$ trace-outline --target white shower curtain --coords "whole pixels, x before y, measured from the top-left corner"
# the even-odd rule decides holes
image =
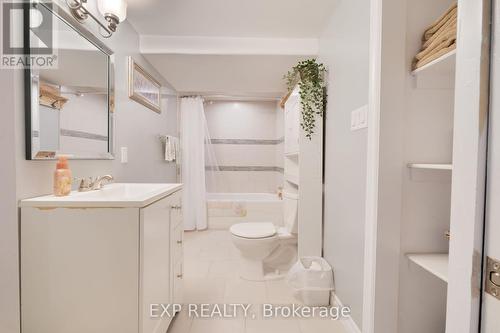
[[[204,112],[203,101],[202,97],[186,97],[181,99],[180,105],[182,162],[181,173],[183,185],[183,217],[185,230],[202,230],[207,228],[206,195],[205,168],[205,148],[206,124]]]

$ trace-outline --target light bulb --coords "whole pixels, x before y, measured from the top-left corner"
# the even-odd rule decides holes
[[[127,5],[126,0],[97,0],[98,9],[103,16],[112,15],[116,16],[120,23],[126,19]]]

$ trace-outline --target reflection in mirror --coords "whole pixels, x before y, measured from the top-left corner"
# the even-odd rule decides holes
[[[113,101],[112,88],[112,52],[87,32],[76,26],[71,17],[52,13],[53,23],[54,52],[57,56],[57,68],[30,69],[31,83],[26,92],[31,98],[29,123],[26,129],[30,128],[31,138],[27,155],[27,159],[52,159],[58,154],[69,154],[72,158],[105,159],[112,158],[112,105]],[[51,11],[50,10],[39,4],[39,10]]]

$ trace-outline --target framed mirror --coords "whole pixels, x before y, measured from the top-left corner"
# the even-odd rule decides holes
[[[36,25],[35,21],[42,17],[51,20],[52,48],[53,55],[57,61],[53,67],[33,67],[25,70],[26,146],[26,160],[42,160],[53,159],[59,154],[69,155],[73,159],[113,159],[114,71],[114,60],[113,51],[87,30],[77,20],[54,3],[32,2],[25,7],[24,19],[29,20],[29,24],[24,24],[24,36],[25,54],[30,56],[39,54],[40,32],[34,33],[30,26]]]

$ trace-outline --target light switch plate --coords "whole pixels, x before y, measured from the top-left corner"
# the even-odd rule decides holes
[[[121,150],[121,163],[123,164],[128,163],[128,148],[126,147],[121,147],[120,152]]]
[[[361,130],[359,129],[367,128],[368,124],[368,105],[366,105],[362,107],[352,111],[351,114],[351,131]]]

